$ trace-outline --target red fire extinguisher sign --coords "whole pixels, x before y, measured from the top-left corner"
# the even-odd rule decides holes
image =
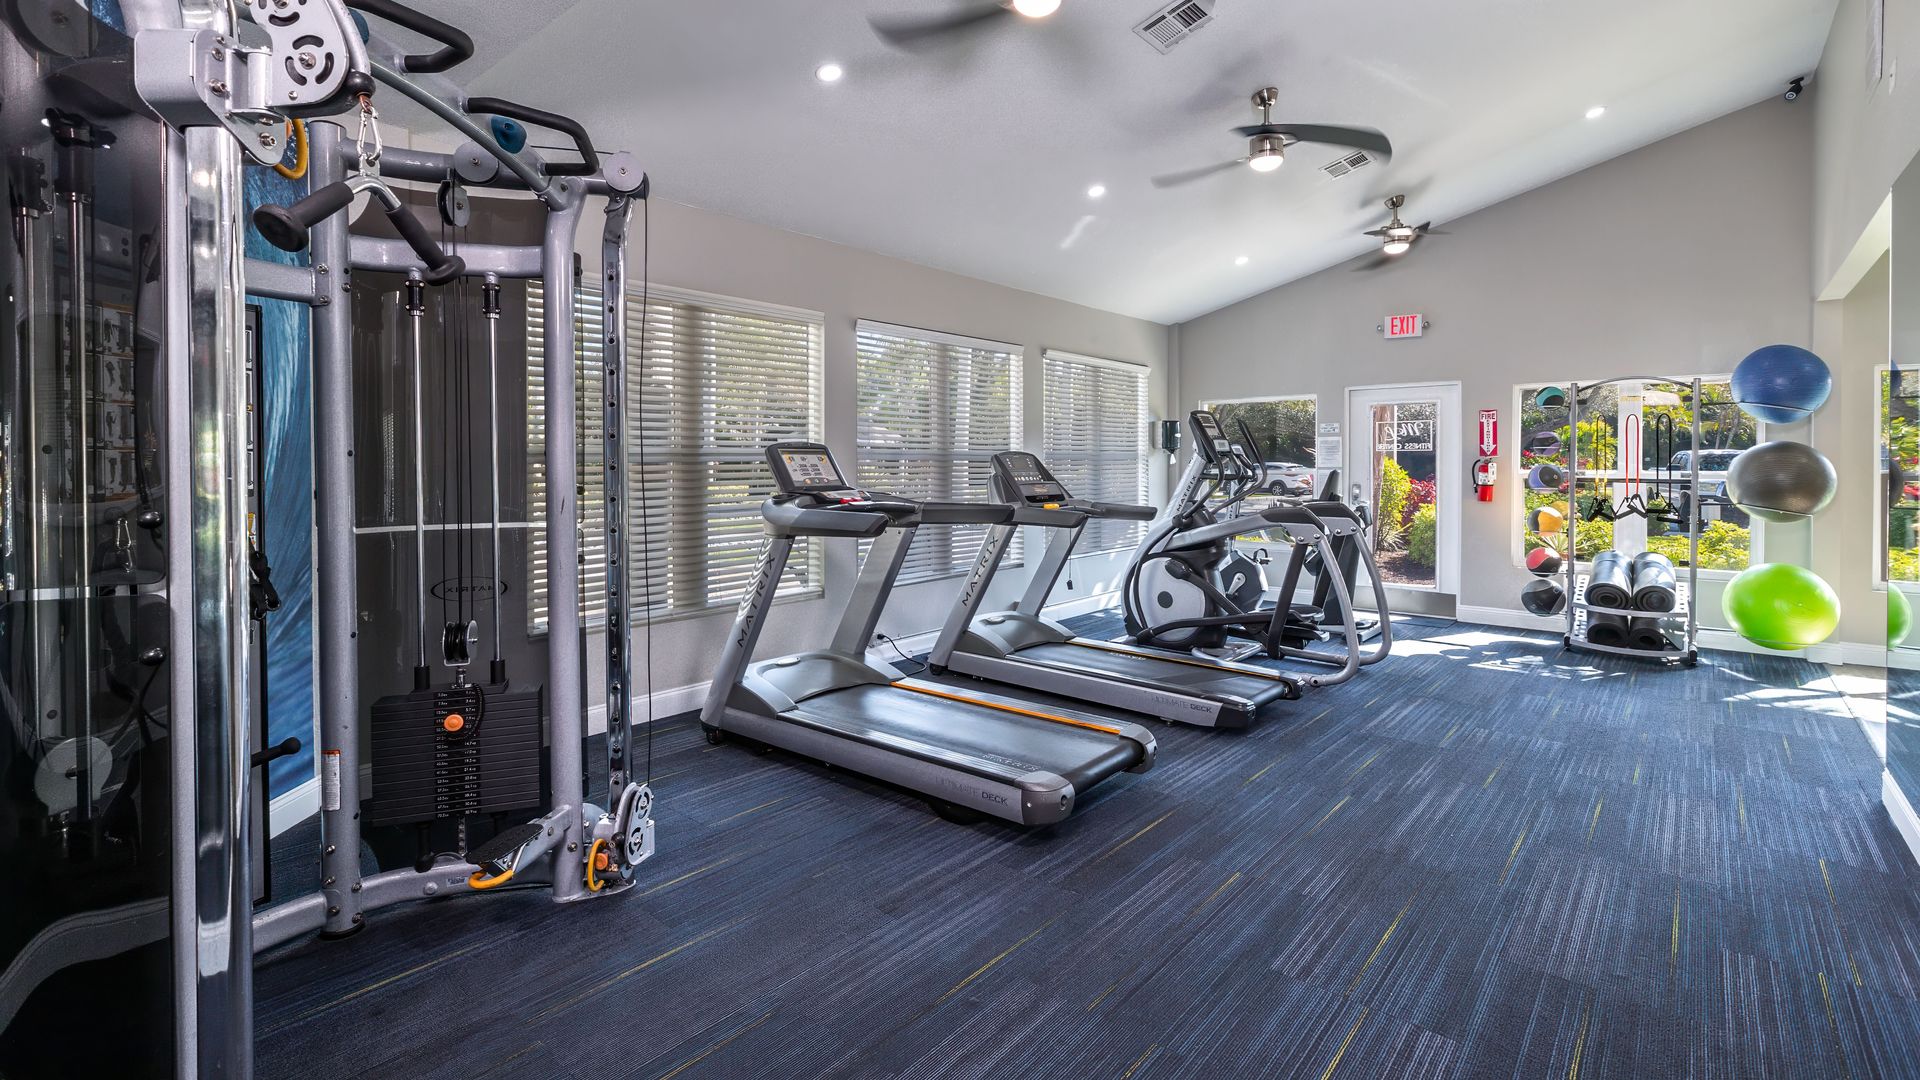
[[[1498,454],[1498,411],[1494,409],[1482,409],[1479,413],[1479,455],[1483,457],[1492,457]]]

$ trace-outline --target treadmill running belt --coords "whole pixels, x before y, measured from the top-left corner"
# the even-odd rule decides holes
[[[1225,672],[1198,661],[1189,663],[1174,659],[1163,660],[1067,642],[1044,642],[1025,647],[1012,654],[1015,659],[1059,668],[1093,670],[1124,681],[1142,684],[1155,684],[1195,693],[1239,698],[1258,705],[1284,697],[1288,689],[1287,684],[1278,680]]]
[[[1130,739],[1085,727],[1047,721],[986,706],[965,705],[944,697],[885,685],[865,684],[836,690],[807,699],[783,715],[838,734],[859,738],[870,732],[998,762],[1025,771],[1041,770],[1065,777],[1079,792],[1140,763],[1141,747]]]

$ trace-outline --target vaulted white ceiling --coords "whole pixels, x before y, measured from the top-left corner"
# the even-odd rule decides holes
[[[1606,4],[1523,0],[1218,0],[1213,23],[1163,57],[1130,31],[1156,8],[1153,0],[1068,0],[1044,23],[1015,19],[962,47],[928,56],[893,52],[872,35],[866,15],[945,11],[948,0],[580,0],[533,5],[486,0],[419,0],[419,6],[470,29],[481,52],[460,74],[474,88],[580,116],[604,145],[636,152],[658,196],[1051,296],[1166,323],[1184,320],[1372,250],[1360,231],[1385,223],[1380,198],[1410,191],[1406,221],[1447,221],[1774,94],[1817,62],[1837,0],[1616,0]],[[1341,152],[1303,144],[1272,175],[1239,168],[1178,189],[1156,190],[1148,178],[1239,156],[1246,144],[1227,129],[1255,121],[1248,96],[1264,84],[1280,89],[1275,121],[1376,126],[1394,140],[1396,157],[1336,181],[1318,169]],[[826,86],[813,73],[826,60],[845,65],[845,79]]]

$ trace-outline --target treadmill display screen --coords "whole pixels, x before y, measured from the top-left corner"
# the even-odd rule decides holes
[[[1067,498],[1066,490],[1047,471],[1035,456],[1027,453],[1013,452],[996,455],[996,462],[1007,480],[1024,501],[1035,503],[1060,502]]]
[[[783,486],[796,490],[835,489],[847,487],[831,457],[824,453],[788,452],[779,456],[787,474]]]

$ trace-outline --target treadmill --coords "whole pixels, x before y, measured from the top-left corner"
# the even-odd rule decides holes
[[[1087,522],[1094,519],[1153,520],[1155,508],[1075,499],[1034,454],[1016,451],[997,454],[992,460],[995,495],[1008,503],[1013,517],[992,527],[928,661],[934,673],[952,672],[1074,698],[1203,727],[1248,728],[1271,702],[1298,699],[1305,681],[1296,676],[1258,666],[1115,641],[1084,638],[1040,614]],[[1025,524],[1051,529],[1053,533],[1024,595],[1013,610],[981,615],[979,609],[1017,528]]]
[[[768,539],[729,634],[700,720],[709,741],[719,745],[733,734],[919,793],[945,818],[966,822],[990,816],[1024,825],[1045,825],[1067,818],[1081,793],[1121,772],[1144,772],[1153,764],[1156,738],[1139,724],[903,675],[890,665],[867,658],[866,647],[920,525],[996,524],[1012,516],[1011,507],[988,503],[918,502],[899,496],[856,489],[846,481],[828,448],[818,443],[776,443],[766,451],[778,491],[762,507]],[[873,539],[829,648],[749,663],[795,541],[800,536]]]

